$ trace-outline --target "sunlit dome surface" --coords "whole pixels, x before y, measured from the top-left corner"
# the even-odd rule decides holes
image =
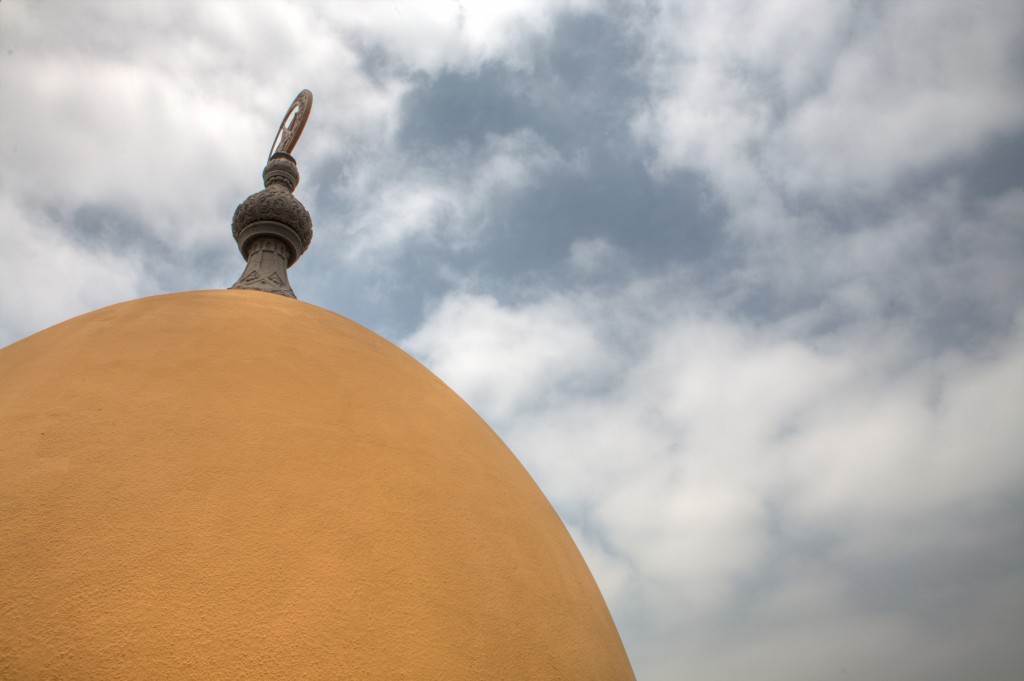
[[[5,620],[0,635],[0,677],[17,678],[633,679],[629,663],[602,597],[562,522],[523,467],[485,423],[443,383],[405,353],[365,328],[318,307],[267,293],[233,290],[165,295],[119,304],[65,322],[0,350],[0,603]]]

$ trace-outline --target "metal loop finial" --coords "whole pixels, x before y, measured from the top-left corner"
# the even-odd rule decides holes
[[[293,151],[310,115],[313,99],[312,92],[304,88],[295,98],[285,115],[280,125],[272,145],[268,160],[276,153],[281,152],[289,154]]]

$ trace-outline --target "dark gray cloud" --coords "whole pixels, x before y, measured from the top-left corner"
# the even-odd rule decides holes
[[[966,183],[965,188],[967,197],[976,200],[981,200],[996,197],[1016,188],[1024,187],[1024,134],[1017,133],[996,139],[983,150],[963,164],[954,165],[949,171],[954,174],[962,174]]]
[[[419,75],[413,79],[417,86],[403,98],[400,142],[412,151],[465,143],[479,145],[488,134],[506,134],[522,127],[531,128],[563,154],[620,146],[632,147],[628,127],[637,107],[643,106],[648,93],[643,80],[636,77],[643,50],[643,36],[626,30],[613,17],[597,14],[570,14],[557,17],[549,35],[530,37],[530,63],[523,66],[495,60],[485,62],[473,71],[443,71],[432,77]]]
[[[695,172],[675,171],[656,179],[648,171],[642,151],[634,144],[629,125],[650,94],[637,72],[644,51],[642,34],[627,29],[613,17],[601,14],[568,14],[557,17],[549,34],[530,37],[530,64],[518,65],[493,58],[472,69],[444,69],[436,73],[409,73],[382,46],[360,47],[361,67],[376,80],[399,73],[410,79],[411,86],[400,102],[396,163],[404,174],[440,172],[449,176],[476,172],[473,163],[453,165],[452,155],[471,157],[485,152],[487,140],[528,130],[557,152],[567,162],[533,176],[529,191],[492,195],[487,206],[486,224],[470,244],[409,242],[409,249],[390,265],[401,277],[384,275],[383,287],[395,286],[393,297],[402,301],[398,318],[413,319],[451,285],[440,273],[455,271],[470,275],[478,289],[502,295],[532,282],[565,287],[578,275],[568,266],[573,243],[600,238],[615,248],[618,267],[606,268],[606,277],[640,268],[707,267],[722,244],[721,226],[725,212],[712,187]],[[351,207],[328,193],[325,184],[316,198],[322,211],[345,217]],[[348,178],[338,166],[317,169],[343,186]],[[381,272],[372,276],[381,284]]]
[[[148,293],[218,287],[221,282],[231,278],[244,262],[235,248],[211,247],[206,246],[192,247],[154,233],[147,228],[146,218],[115,204],[86,204],[76,207],[68,216],[50,207],[51,218],[70,242],[87,251],[108,253],[118,258],[136,261],[151,280]]]

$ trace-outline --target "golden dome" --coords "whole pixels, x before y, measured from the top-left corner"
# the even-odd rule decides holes
[[[565,527],[523,467],[481,419],[443,383],[404,352],[354,322],[306,303],[256,291],[232,290],[163,295],[116,305],[65,322],[0,350],[0,678],[261,678],[542,680],[633,679],[633,674],[603,599]]]

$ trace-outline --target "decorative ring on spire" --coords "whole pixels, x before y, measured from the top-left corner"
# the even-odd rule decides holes
[[[311,113],[313,98],[311,91],[303,89],[295,98],[282,120],[268,156],[268,161],[278,152],[289,154],[293,151]]]

